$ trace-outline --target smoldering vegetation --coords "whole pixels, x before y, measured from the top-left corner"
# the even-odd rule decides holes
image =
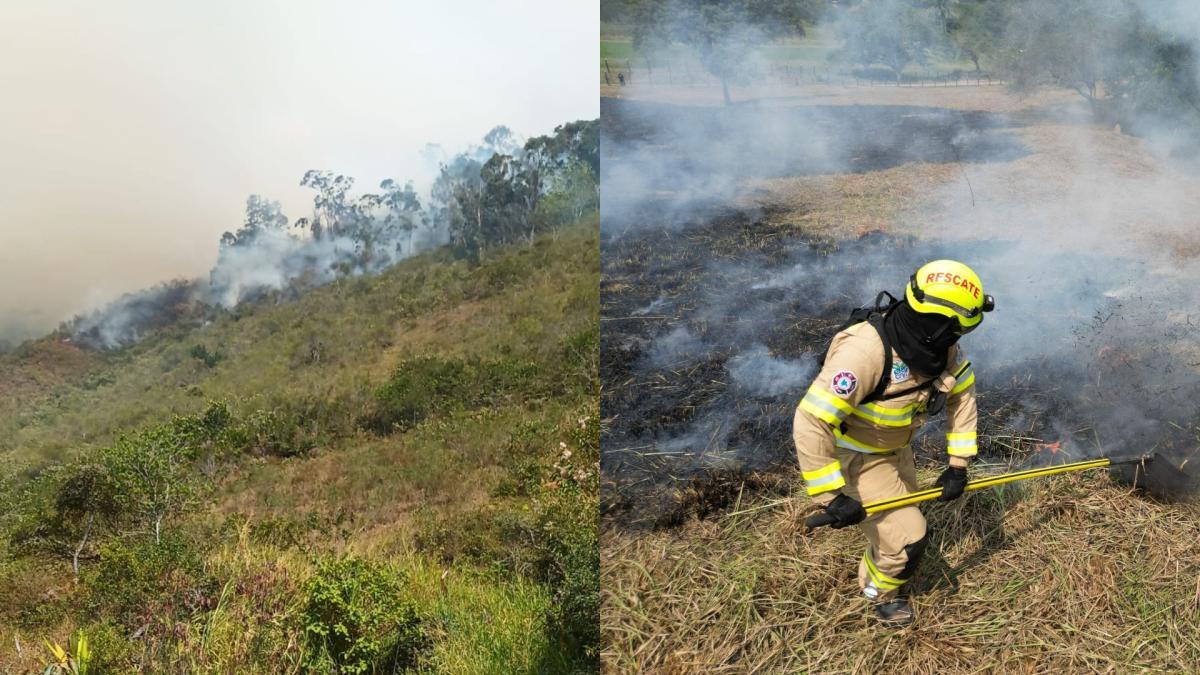
[[[519,242],[532,242],[538,234],[575,222],[594,209],[598,199],[598,121],[561,124],[553,133],[524,140],[502,125],[487,133],[481,143],[449,157],[436,146],[427,146],[425,156],[441,166],[427,191],[417,191],[413,181],[383,180],[376,191],[356,191],[354,178],[331,171],[309,170],[300,183],[314,191],[312,213],[293,221],[281,211],[280,203],[255,194],[248,197],[242,226],[222,236],[217,261],[206,279],[174,281],[125,295],[105,307],[75,317],[61,326],[59,333],[90,348],[111,349],[130,345],[152,331],[181,322],[197,326],[246,302],[271,298],[278,302],[290,300],[309,289],[341,278],[375,274],[419,252],[449,244],[452,255],[476,261],[489,248]]]
[[[969,158],[981,167],[1018,158],[1025,152],[1002,116],[975,115],[976,127],[963,122],[972,116],[889,108],[837,115],[839,132],[808,155],[802,143],[769,153],[743,152],[731,172],[704,164],[707,155],[718,165],[739,149],[775,147],[769,136],[799,138],[828,132],[808,110],[774,116],[775,127],[743,121],[720,130],[740,136],[726,146],[694,118],[758,116],[765,112],[717,110],[649,116],[647,106],[632,107],[629,121],[610,103],[604,119],[604,171],[634,183],[642,175],[653,189],[606,190],[602,224],[602,410],[606,421],[602,463],[606,478],[602,504],[606,515],[624,524],[667,526],[724,509],[748,489],[789,492],[794,481],[793,412],[830,338],[853,307],[869,304],[881,289],[899,295],[912,270],[932,258],[961,258],[977,269],[999,306],[962,345],[977,369],[982,457],[1018,466],[1104,456],[1122,459],[1157,454],[1166,470],[1128,476],[1166,499],[1197,487],[1188,465],[1200,440],[1193,404],[1200,392],[1193,307],[1200,306],[1190,271],[1169,260],[1094,252],[1057,244],[1053,228],[1017,239],[985,239],[969,224],[955,237],[905,238],[879,233],[844,242],[804,235],[769,211],[748,211],[720,205],[739,190],[738,178],[777,172],[862,171],[908,163]],[[916,442],[919,452],[932,459],[945,453],[940,421],[927,425]],[[1053,223],[1062,229],[1089,228],[1099,238],[1116,232],[1114,222]],[[699,176],[727,191],[689,191]],[[666,194],[666,208],[652,209],[655,197]]]

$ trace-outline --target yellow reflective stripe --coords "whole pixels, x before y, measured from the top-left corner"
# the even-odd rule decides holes
[[[853,410],[853,414],[881,426],[902,427],[911,425],[914,411],[918,404],[912,404],[903,408],[890,408],[871,403],[864,403]]]
[[[843,415],[848,414],[853,410],[853,406],[847,401],[826,390],[817,384],[814,384],[807,390],[805,398],[814,397],[831,405],[843,413]]]
[[[844,477],[841,472],[841,466],[839,461],[834,461],[812,472],[802,471],[802,476],[805,482],[807,491],[810,496],[841,488],[845,485]]]
[[[869,549],[864,552],[863,559],[865,563],[872,581],[875,585],[884,590],[893,590],[904,584],[908,580],[896,579],[881,573],[870,558]]]
[[[951,390],[951,394],[957,394],[965,390],[975,382],[975,376],[973,369],[969,369],[965,378],[959,380]]]
[[[864,453],[875,454],[892,452],[899,448],[880,448],[866,444],[851,438],[835,427],[833,430],[835,437],[837,446],[842,448]]]
[[[800,409],[829,424],[837,427],[853,409],[847,402],[820,388],[814,384],[809,389],[799,405]]]
[[[947,451],[949,455],[961,457],[971,457],[977,455],[977,432],[947,432]]]
[[[800,402],[799,408],[820,420],[830,425],[837,426],[842,421],[835,414],[817,406],[810,402],[807,397]]]
[[[957,379],[962,378],[965,373],[971,368],[971,363],[969,360],[964,362],[962,366],[959,369],[953,376]]]
[[[826,492],[839,489],[845,486],[845,480],[839,468],[833,473],[822,478],[811,480],[805,479],[807,492],[810,496],[814,496]]]
[[[814,471],[802,471],[802,476],[805,481],[817,480],[838,472],[840,472],[841,464],[836,460]]]

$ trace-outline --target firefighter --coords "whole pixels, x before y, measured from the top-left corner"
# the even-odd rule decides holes
[[[959,498],[966,487],[968,465],[976,453],[976,406],[973,370],[956,341],[978,326],[995,302],[984,291],[979,277],[964,263],[938,259],[924,265],[911,276],[903,297],[884,306],[877,300],[874,311],[856,310],[851,323],[832,338],[821,370],[796,409],[793,434],[806,491],[834,521],[835,528],[858,524],[869,543],[859,564],[858,578],[863,594],[872,601],[883,624],[902,627],[912,623],[913,609],[900,591],[912,577],[928,542],[925,518],[915,505],[866,517],[862,503],[899,496],[918,489],[911,439],[928,418],[946,409],[948,465],[935,484],[943,488],[942,502]]]

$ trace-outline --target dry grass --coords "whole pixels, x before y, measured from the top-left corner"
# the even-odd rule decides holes
[[[842,174],[753,180],[745,183],[746,195],[735,204],[742,207],[771,207],[764,220],[771,223],[789,223],[804,232],[817,232],[837,238],[855,238],[871,231],[897,231],[895,224],[901,214],[917,210],[926,195],[959,177],[958,165],[917,163],[861,174]]]
[[[857,589],[854,572],[865,541],[856,530],[804,532],[800,523],[811,508],[804,499],[744,513],[771,500],[752,500],[719,519],[693,522],[675,530],[635,534],[609,529],[602,539],[604,667],[607,672],[909,672],[1126,672],[1143,669],[1193,672],[1200,662],[1200,639],[1194,621],[1200,609],[1200,509],[1150,502],[1094,473],[1085,476],[1061,477],[968,496],[958,503],[924,508],[932,529],[932,549],[913,585],[917,624],[897,632],[878,626]]]

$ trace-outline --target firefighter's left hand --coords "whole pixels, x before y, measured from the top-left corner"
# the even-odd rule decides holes
[[[949,466],[939,477],[935,484],[943,488],[943,493],[939,500],[944,502],[956,499],[962,495],[968,482],[966,467]]]

